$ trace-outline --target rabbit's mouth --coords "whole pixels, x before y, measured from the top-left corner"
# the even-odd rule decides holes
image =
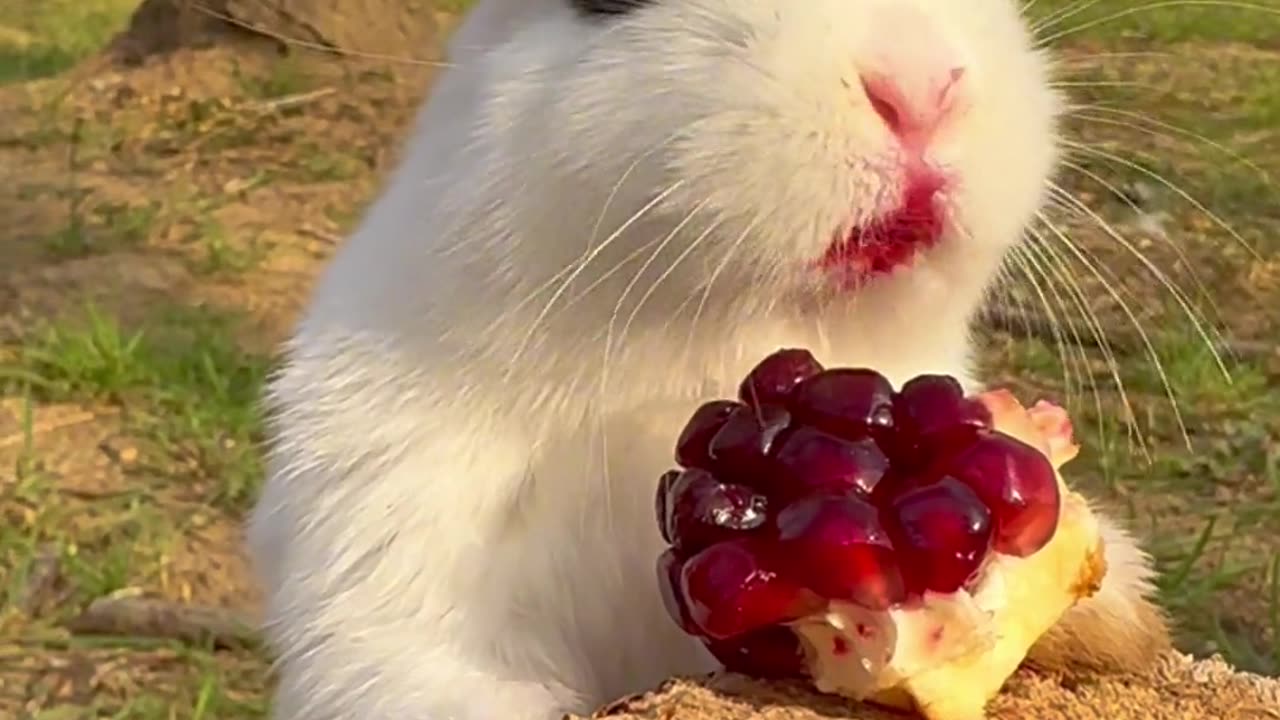
[[[911,263],[919,253],[936,245],[943,236],[945,214],[941,194],[946,182],[937,176],[930,174],[913,178],[904,194],[902,203],[894,210],[871,221],[840,232],[815,265],[844,287],[855,287],[876,276],[888,274]]]

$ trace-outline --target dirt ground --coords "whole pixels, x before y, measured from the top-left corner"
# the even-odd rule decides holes
[[[398,137],[433,73],[433,67],[218,48],[167,53],[127,67],[97,55],[58,75],[0,85],[0,519],[0,718],[250,718],[264,715],[268,667],[255,647],[236,647],[235,637],[157,638],[139,618],[97,634],[86,626],[118,600],[160,599],[180,607],[218,608],[251,623],[257,605],[239,544],[240,523],[259,480],[257,390],[319,267],[337,246],[395,156]],[[1062,196],[1082,203],[1051,214],[1016,259],[985,331],[991,381],[1068,401],[1082,428],[1081,479],[1132,523],[1161,562],[1162,598],[1178,619],[1182,647],[1198,653],[1221,652],[1242,668],[1280,674],[1280,286],[1280,200],[1269,178],[1280,169],[1280,19],[1271,35],[1227,15],[1158,18],[1135,29],[1116,21],[1059,41],[1062,84],[1076,99]],[[1228,381],[1190,318],[1189,307],[1223,335]]]

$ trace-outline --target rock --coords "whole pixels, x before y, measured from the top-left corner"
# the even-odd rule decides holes
[[[138,448],[131,440],[121,437],[114,437],[104,440],[100,447],[109,458],[118,464],[128,466],[136,463],[140,454]]]
[[[1266,678],[1236,671],[1218,657],[1198,661],[1180,654],[1170,654],[1148,675],[1137,677],[1041,674],[1025,668],[1015,675],[989,707],[989,720],[1280,720],[1280,678]],[[590,716],[597,720],[907,720],[910,716],[814,693],[801,684],[764,682],[724,672],[701,679],[672,679],[651,693],[618,700]]]

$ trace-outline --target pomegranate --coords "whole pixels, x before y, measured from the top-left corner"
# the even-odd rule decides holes
[[[975,720],[1036,641],[1078,600],[1097,591],[1105,569],[1097,523],[1084,499],[1067,488],[1057,470],[1077,453],[1066,412],[1042,400],[1029,409],[1002,389],[967,397],[956,379],[936,374],[914,377],[898,389],[873,369],[824,367],[807,350],[786,348],[764,359],[743,379],[737,400],[714,400],[699,407],[678,436],[675,468],[660,478],[656,504],[661,533],[670,546],[658,561],[658,580],[668,611],[683,630],[699,638],[727,669],[767,677],[807,676],[818,690],[919,711],[930,720]]]

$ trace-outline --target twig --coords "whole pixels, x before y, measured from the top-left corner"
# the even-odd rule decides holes
[[[210,642],[218,648],[244,648],[256,646],[260,641],[254,624],[236,612],[227,609],[184,605],[161,600],[131,597],[96,599],[83,613],[69,622],[68,627],[73,633],[170,639],[193,643]]]
[[[0,436],[0,449],[23,445],[35,436],[89,422],[98,418],[100,414],[88,411],[77,411],[58,417],[33,423],[30,427],[20,432],[5,436]]]
[[[306,225],[298,227],[297,232],[330,245],[337,245],[341,243],[342,239],[340,235]]]
[[[321,99],[335,93],[337,89],[330,87],[326,87],[306,92],[292,94],[266,101],[258,102],[253,109],[262,113],[268,113],[307,104]]]

